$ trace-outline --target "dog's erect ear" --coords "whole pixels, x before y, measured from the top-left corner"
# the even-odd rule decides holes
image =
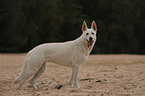
[[[88,29],[86,22],[84,21],[82,25],[82,30],[83,32]]]
[[[93,21],[91,26],[91,30],[92,29],[96,31],[97,31],[97,27],[95,21]]]

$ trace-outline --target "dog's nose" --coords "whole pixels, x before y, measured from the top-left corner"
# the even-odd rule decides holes
[[[92,41],[93,39],[94,38],[90,37],[89,40]]]

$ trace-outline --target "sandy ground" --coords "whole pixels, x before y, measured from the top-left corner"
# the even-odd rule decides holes
[[[87,63],[82,66],[80,72],[79,76],[79,80],[80,88],[69,88],[68,82],[70,77],[71,69],[71,68],[54,64],[52,63],[47,63],[47,67],[45,71],[42,76],[38,79],[36,85],[37,85],[39,89],[37,90],[33,90],[27,80],[24,85],[24,91],[20,91],[16,88],[18,88],[18,84],[13,84],[12,82],[18,75],[21,69],[26,54],[0,54],[0,96],[145,96],[145,55],[125,55],[127,54],[121,55],[91,55],[88,60]],[[58,84],[62,85],[61,89],[59,90],[55,89],[55,86],[60,85]]]

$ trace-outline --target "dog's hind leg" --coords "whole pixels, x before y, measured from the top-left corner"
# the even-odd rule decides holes
[[[30,71],[26,73],[19,83],[19,90],[23,90],[23,85],[26,80],[30,77],[36,73],[34,71]]]
[[[35,84],[36,81],[38,77],[40,77],[45,70],[46,68],[46,61],[39,70],[35,73],[33,77],[29,82],[34,89],[38,89],[37,88]]]
[[[41,60],[37,61],[39,60],[35,57],[34,56],[33,54],[33,58],[29,58],[27,64],[27,68],[25,74],[21,79],[19,83],[19,90],[22,90],[23,89],[23,85],[26,80],[37,72],[41,67],[38,66],[42,66],[43,63],[39,62]]]

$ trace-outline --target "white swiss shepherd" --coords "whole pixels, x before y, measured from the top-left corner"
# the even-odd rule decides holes
[[[26,56],[22,69],[21,73],[19,75],[14,81],[14,83],[18,83],[19,81],[19,89],[21,90],[23,89],[23,85],[26,80],[33,75],[32,79],[29,82],[35,90],[37,88],[35,84],[35,83],[37,79],[44,71],[46,67],[46,62],[54,62],[54,63],[67,66],[72,67],[72,74],[69,83],[70,87],[73,87],[74,84],[77,88],[79,88],[78,79],[78,74],[80,66],[87,61],[89,55],[95,43],[96,39],[96,33],[97,29],[95,21],[92,22],[91,29],[88,29],[88,28],[85,21],[84,20],[82,27],[83,34],[78,38],[75,40],[62,43],[48,43],[40,45],[34,48],[30,51],[28,53]]]

